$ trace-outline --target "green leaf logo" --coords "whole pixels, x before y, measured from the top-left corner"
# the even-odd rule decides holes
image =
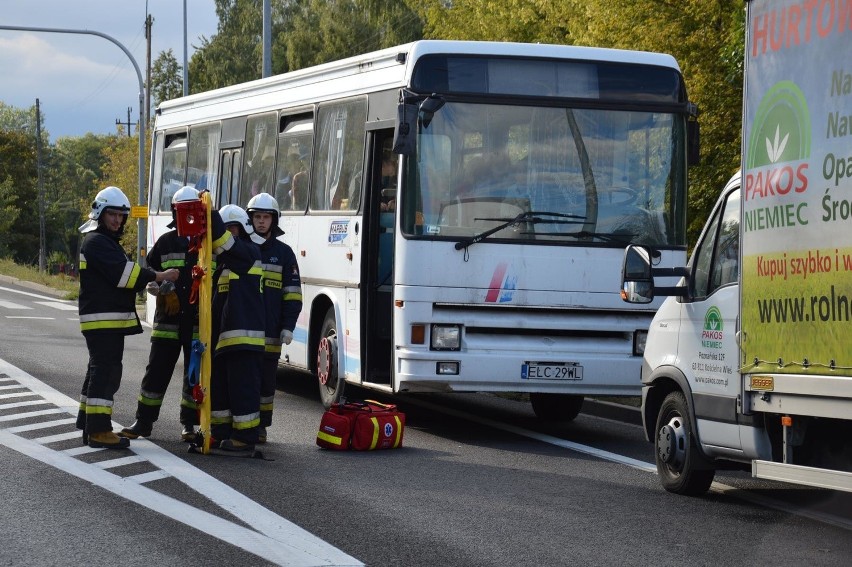
[[[720,310],[715,306],[711,306],[705,314],[704,323],[704,331],[716,331],[721,332],[723,329],[723,321]]]
[[[746,168],[751,169],[779,163],[803,160],[810,156],[811,136],[811,125],[809,113],[804,95],[797,85],[791,81],[780,81],[768,90],[757,109],[748,141],[748,147],[746,159]]]

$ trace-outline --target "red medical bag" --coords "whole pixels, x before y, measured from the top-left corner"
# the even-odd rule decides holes
[[[401,412],[392,404],[382,404],[373,400],[362,402],[346,402],[342,404],[335,404],[323,414],[317,436],[317,446],[338,450],[370,450],[398,448],[402,446],[405,420],[405,414]]]

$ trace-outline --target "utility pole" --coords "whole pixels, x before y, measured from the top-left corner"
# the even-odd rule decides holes
[[[150,112],[151,68],[151,59],[152,29],[153,18],[150,14],[146,14],[145,31],[145,35],[147,43],[147,54],[146,77],[146,102],[145,107],[144,118],[147,126],[150,122]]]
[[[44,194],[42,176],[41,172],[42,168],[42,154],[40,121],[40,102],[38,98],[36,100],[36,135],[37,157],[37,179],[39,199],[39,271],[44,272],[46,268],[46,255],[45,246],[46,242],[45,229],[45,211]]]
[[[272,74],[271,69],[271,11],[270,0],[264,0],[263,4],[262,37],[262,78],[268,77]]]
[[[183,0],[183,74],[183,97],[187,96],[189,92],[188,65],[187,52],[187,5],[186,0]]]
[[[130,115],[133,108],[129,107],[127,109],[127,122],[123,122],[118,119],[115,120],[116,125],[127,125],[127,136],[131,138],[131,126],[132,124],[130,120]]]

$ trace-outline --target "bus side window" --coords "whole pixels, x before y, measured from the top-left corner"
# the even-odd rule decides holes
[[[311,179],[312,190],[311,207],[316,210],[356,210],[359,206],[361,179],[361,167],[364,157],[364,129],[366,118],[366,99],[361,98],[320,106],[317,121],[317,139],[316,152]]]

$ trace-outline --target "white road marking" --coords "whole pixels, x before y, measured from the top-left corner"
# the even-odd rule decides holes
[[[24,397],[30,397],[36,395],[30,391],[26,391],[24,392],[16,392],[10,393],[0,394],[0,400]],[[22,388],[19,385],[18,388]]]
[[[40,405],[47,405],[48,402],[41,400],[31,400],[25,401],[12,403],[0,404],[0,410],[12,409],[17,408],[24,407],[28,407]]]
[[[48,428],[60,426],[69,424],[76,423],[76,418],[72,417],[70,418],[60,419],[51,421],[35,423],[12,427],[5,429],[10,432],[16,433]]]
[[[95,463],[93,465],[106,470],[107,469],[134,464],[142,462],[146,462],[146,459],[138,455],[115,458]]]
[[[26,439],[14,434],[63,424],[67,426],[76,421],[70,417],[41,424],[15,426],[0,430],[0,443],[51,466],[92,483],[121,497],[197,529],[204,525],[204,533],[279,565],[298,567],[325,566],[364,566],[361,562],[243,495],[232,488],[148,440],[138,439],[131,442],[131,455],[121,451],[122,456],[92,464],[81,461],[76,456],[105,450],[82,446],[62,451],[49,449],[44,443],[79,437],[80,433],[75,430],[67,434],[50,435],[37,439]],[[55,413],[76,415],[78,403],[28,374],[0,359],[0,375],[7,375],[57,408],[0,417],[0,422],[18,420]],[[172,476],[190,489],[198,491],[213,503],[242,521],[243,525],[193,507],[142,485],[148,482]],[[146,461],[160,470],[123,478],[106,469]]]
[[[35,298],[40,299],[52,301],[56,301],[56,298],[50,296],[33,293],[0,286],[0,291],[5,291]]]
[[[73,311],[79,310],[76,304],[67,303],[63,303],[55,301],[35,301],[34,303],[45,306],[60,310]]]
[[[13,310],[29,310],[33,308],[31,307],[22,305],[7,301],[0,300],[0,307]]]
[[[55,408],[40,410],[36,411],[0,416],[0,422],[13,421],[27,419],[33,417],[37,417],[45,415],[61,413],[67,413],[63,409]]]
[[[52,320],[56,319],[54,317],[32,316],[10,316],[6,315],[5,318],[10,319],[20,319],[43,320]]]
[[[81,439],[81,431],[71,431],[69,432],[47,436],[40,437],[32,439],[34,441],[46,445],[52,443],[74,439]],[[71,421],[76,423],[76,420]]]

